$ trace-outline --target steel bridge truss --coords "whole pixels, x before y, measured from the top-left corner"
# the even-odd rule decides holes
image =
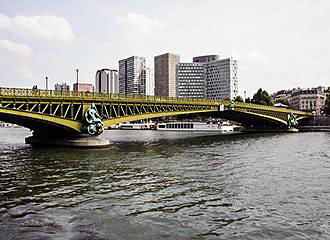
[[[96,109],[98,113],[102,118],[104,120],[117,119],[119,123],[121,118],[131,116],[135,116],[140,115],[142,119],[144,115],[151,114],[157,114],[161,115],[164,113],[168,113],[191,112],[217,111],[217,106],[213,105],[176,104],[170,103],[129,103],[113,101],[105,102],[95,103]],[[50,102],[40,101],[15,100],[9,99],[0,101],[0,108],[33,113],[37,114],[48,115],[55,117],[68,119],[82,122],[84,119],[84,113],[89,104],[85,102],[49,101]]]

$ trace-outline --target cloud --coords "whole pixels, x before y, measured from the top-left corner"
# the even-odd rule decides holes
[[[25,79],[28,80],[34,80],[38,78],[32,73],[31,72],[28,68],[22,67],[24,68],[18,68],[16,71],[17,73]]]
[[[256,51],[252,51],[247,54],[247,59],[252,62],[256,62],[255,63],[268,65],[271,64],[271,60],[270,56],[267,55],[261,52]]]
[[[61,17],[54,16],[50,15],[42,16],[16,16],[13,18],[8,17],[0,13],[0,29],[5,29],[9,31],[17,33],[22,35],[31,36],[36,38],[55,39],[55,40],[68,41],[72,39],[74,35],[71,25],[67,20]]]
[[[129,27],[129,31],[133,30],[136,34],[137,33],[145,35],[151,35],[153,34],[155,30],[161,30],[167,27],[166,26],[166,25],[158,19],[156,18],[150,18],[146,16],[129,12],[128,12],[126,16],[122,17],[117,17],[116,20],[120,23],[126,25],[126,27]]]
[[[32,54],[32,51],[30,47],[24,44],[18,43],[13,42],[6,39],[0,39],[0,49],[3,49],[11,53],[22,56],[28,56]]]
[[[238,59],[243,62],[251,64],[265,65],[269,65],[272,64],[272,60],[271,56],[263,52],[254,50],[249,51],[243,50],[238,50],[240,51],[234,50],[233,52],[234,58]]]

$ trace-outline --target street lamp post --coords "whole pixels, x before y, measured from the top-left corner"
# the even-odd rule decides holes
[[[46,78],[46,90],[48,90],[48,77],[46,75],[45,80]]]
[[[78,93],[79,86],[78,88],[79,76],[79,70],[77,67],[76,72],[76,90]]]
[[[79,69],[77,67],[76,71],[76,75],[77,81],[76,79],[78,85],[79,79]]]
[[[244,91],[244,104],[246,100],[246,91]]]

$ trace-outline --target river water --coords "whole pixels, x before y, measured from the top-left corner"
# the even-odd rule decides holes
[[[131,240],[214,239],[330,239],[330,133],[251,134],[247,135],[196,137],[177,133],[150,131],[108,131],[102,136],[110,139],[112,144],[109,148],[101,149],[34,148],[24,144],[24,138],[30,134],[27,129],[0,129],[0,239],[108,239]]]

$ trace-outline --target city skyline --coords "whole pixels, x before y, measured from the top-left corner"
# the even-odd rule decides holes
[[[260,86],[270,92],[298,87],[328,86],[330,77],[328,66],[330,59],[330,52],[327,46],[330,36],[328,27],[330,3],[326,1],[275,1],[266,3],[262,1],[203,1],[202,3],[193,1],[167,2],[139,1],[139,4],[126,1],[117,2],[111,1],[80,1],[78,7],[75,1],[33,1],[13,1],[9,4],[3,0],[0,0],[0,68],[2,75],[0,82],[1,86],[30,88],[37,84],[39,88],[45,88],[45,76],[49,77],[49,87],[58,82],[66,82],[71,85],[75,82],[75,69],[79,68],[80,82],[93,83],[96,70],[104,68],[118,68],[118,60],[134,55],[145,56],[148,68],[153,66],[153,57],[168,52],[180,54],[182,62],[191,62],[194,56],[217,54],[222,58],[232,57],[238,60],[239,95],[243,96],[243,91],[247,91],[247,96],[252,96]],[[203,17],[203,11],[207,16]]]

